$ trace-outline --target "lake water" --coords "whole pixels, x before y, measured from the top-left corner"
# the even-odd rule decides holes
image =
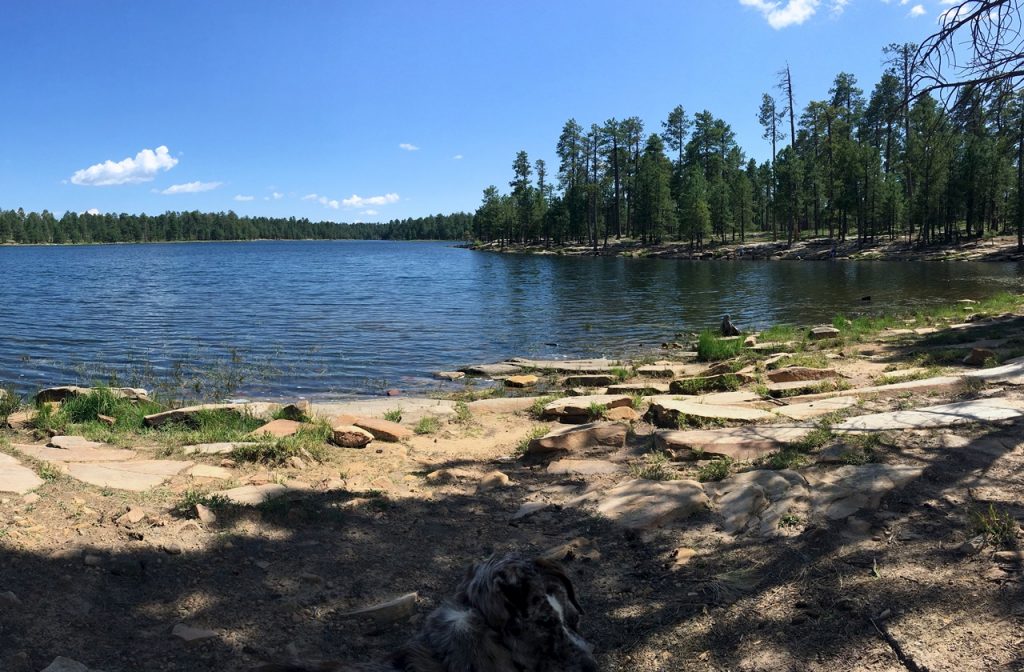
[[[154,374],[167,375],[177,363],[201,367],[228,358],[233,348],[244,361],[263,365],[262,378],[243,383],[241,392],[249,396],[326,397],[377,393],[390,386],[413,392],[438,386],[431,373],[465,364],[496,361],[509,357],[616,356],[656,346],[679,332],[714,327],[726,312],[741,329],[781,322],[804,324],[873,310],[882,311],[1024,289],[1024,265],[941,262],[728,262],[510,255],[475,252],[435,243],[301,241],[53,247],[0,247],[0,378],[26,391],[53,384],[89,383],[104,372],[152,366]]]

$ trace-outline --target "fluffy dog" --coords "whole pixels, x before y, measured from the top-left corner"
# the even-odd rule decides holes
[[[363,665],[334,662],[293,662],[260,666],[255,672],[598,672],[591,646],[578,633],[581,611],[572,582],[557,564],[541,559],[529,559],[516,553],[501,557],[492,557],[470,568],[452,600],[445,602],[428,616],[421,632],[383,663]]]

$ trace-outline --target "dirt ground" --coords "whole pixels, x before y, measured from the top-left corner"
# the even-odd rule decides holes
[[[1024,519],[1024,420],[937,430],[908,430],[890,436],[876,447],[878,461],[924,467],[922,476],[851,519],[795,522],[785,533],[769,537],[724,533],[710,510],[664,528],[627,530],[585,506],[572,506],[572,496],[610,486],[629,475],[572,476],[548,474],[545,459],[517,455],[518,443],[539,423],[522,413],[476,414],[469,423],[447,422],[438,433],[397,443],[372,442],[364,449],[335,448],[327,462],[300,469],[237,465],[238,483],[299,480],[309,488],[256,507],[224,507],[209,525],[173,510],[187,488],[213,488],[215,483],[179,474],[165,486],[140,494],[90,486],[64,476],[48,481],[29,498],[0,493],[0,671],[37,672],[62,655],[104,672],[242,670],[291,650],[316,657],[363,661],[380,657],[413,634],[422,618],[451,592],[470,563],[495,552],[555,553],[576,582],[586,614],[582,626],[603,670],[938,671],[1024,670],[1024,594],[1020,564],[1006,559],[1022,540],[1018,522]],[[952,347],[931,334],[883,335],[873,341],[844,349],[832,362],[857,388],[930,348]],[[1011,384],[868,398],[862,413],[995,395],[1022,398]],[[977,515],[991,506],[1015,518],[1012,540],[967,554],[962,545],[977,534]],[[383,623],[347,616],[346,612],[415,591],[419,595],[412,618]],[[651,424],[635,421],[625,448],[597,455],[612,462],[638,464],[653,447]],[[212,630],[216,636],[190,644],[170,634],[176,624]],[[1022,326],[1019,319],[992,328],[982,337],[1013,338]],[[506,487],[480,488],[482,476],[497,470],[511,479]],[[552,504],[534,516],[514,517],[527,498]],[[444,468],[465,470],[461,477],[436,485],[426,475]],[[9,443],[34,441],[28,433],[0,430]],[[673,463],[676,474],[692,479],[698,464]],[[135,524],[122,517],[131,506],[146,511]]]

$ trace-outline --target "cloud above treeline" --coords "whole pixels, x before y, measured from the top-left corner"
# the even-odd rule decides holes
[[[752,8],[760,12],[771,27],[778,30],[791,26],[803,24],[815,15],[822,4],[822,0],[739,0],[741,5]],[[827,0],[827,5],[832,16],[837,17],[843,13],[852,0]]]
[[[118,161],[106,160],[75,172],[70,179],[72,184],[84,186],[107,186],[138,183],[150,181],[161,171],[167,171],[177,165],[178,160],[170,155],[168,147],[163,145],[154,149],[144,149],[138,152],[135,157],[128,157]]]
[[[333,209],[338,209],[343,206],[346,207],[356,207],[379,206],[396,203],[400,200],[400,196],[396,193],[387,193],[383,195],[367,197],[361,197],[355,194],[348,198],[338,200],[314,193],[302,196],[302,200],[308,200],[315,201],[326,207]]]
[[[221,186],[223,182],[205,182],[196,181],[187,183],[172,185],[159,192],[165,195],[169,195],[185,193],[199,193],[213,190]]]
[[[408,151],[417,151],[421,148],[413,144],[409,143],[400,143],[399,146],[402,149]]]

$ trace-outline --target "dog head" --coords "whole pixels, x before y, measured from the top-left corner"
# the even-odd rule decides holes
[[[457,594],[458,601],[479,613],[489,628],[500,635],[502,642],[510,651],[518,669],[534,672],[597,672],[597,667],[592,655],[592,647],[577,631],[582,613],[572,581],[557,564],[541,559],[529,559],[517,554],[498,557],[492,557],[470,569]]]

